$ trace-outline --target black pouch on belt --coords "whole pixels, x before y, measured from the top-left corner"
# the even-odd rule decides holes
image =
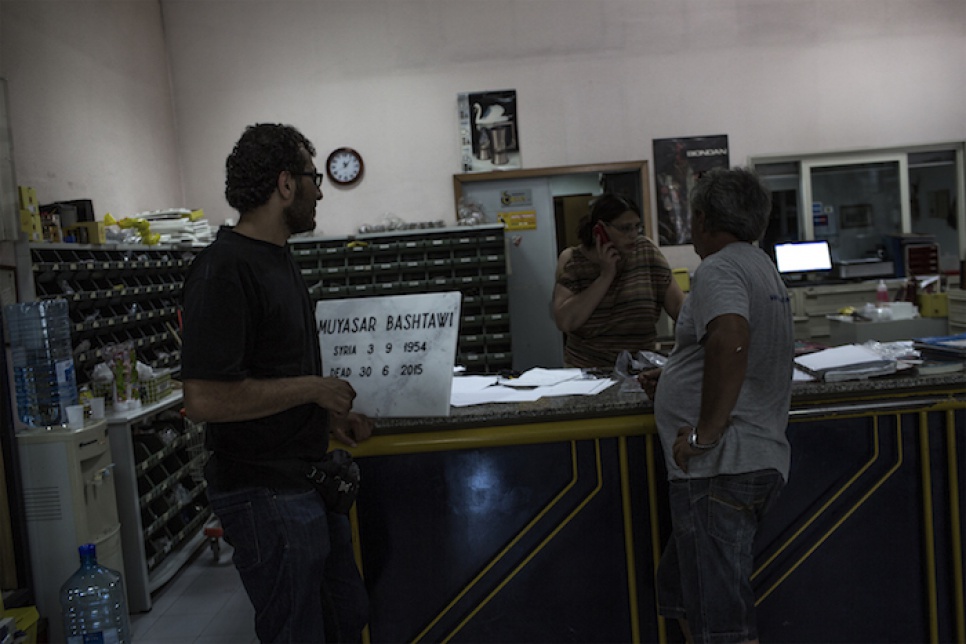
[[[273,468],[293,478],[304,477],[311,482],[322,497],[329,511],[344,514],[348,514],[357,497],[360,486],[360,469],[348,452],[341,449],[335,449],[328,452],[322,460],[317,462],[310,462],[297,459],[291,459],[264,461],[240,461]]]
[[[360,485],[360,469],[348,452],[341,449],[336,449],[327,453],[321,462],[313,463],[299,461],[305,475],[316,487],[330,511],[347,515],[358,494]]]

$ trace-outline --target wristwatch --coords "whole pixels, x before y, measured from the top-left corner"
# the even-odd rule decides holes
[[[720,438],[709,444],[703,444],[698,442],[698,433],[696,427],[692,427],[689,435],[688,436],[687,442],[689,446],[694,449],[704,451],[713,449],[719,445]]]

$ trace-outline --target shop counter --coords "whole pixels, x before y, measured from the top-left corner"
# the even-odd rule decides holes
[[[373,601],[368,641],[517,641],[522,642],[677,641],[677,625],[657,616],[653,578],[670,526],[666,502],[666,472],[649,399],[642,394],[621,392],[617,384],[599,394],[453,408],[447,417],[379,420],[374,437],[352,450],[363,468],[363,488],[352,515],[358,558]],[[765,520],[756,542],[758,611],[762,641],[965,641],[962,470],[966,461],[966,374],[899,376],[839,383],[795,383],[788,433],[792,448],[792,469],[779,504]]]

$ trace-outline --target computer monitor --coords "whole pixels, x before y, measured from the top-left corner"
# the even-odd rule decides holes
[[[826,240],[818,240],[814,241],[804,241],[775,244],[775,260],[779,272],[784,275],[817,272],[830,272],[832,268],[832,263],[829,245]]]

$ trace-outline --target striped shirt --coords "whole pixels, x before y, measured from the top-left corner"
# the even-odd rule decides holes
[[[668,263],[658,248],[647,237],[639,236],[633,253],[622,258],[618,274],[600,303],[587,321],[578,329],[566,335],[564,362],[569,367],[584,367],[613,368],[621,351],[626,349],[632,353],[643,350],[653,350],[656,337],[656,324],[662,311],[664,298],[672,276]],[[590,286],[600,276],[600,267],[584,253],[580,245],[573,247],[571,257],[557,276],[556,282],[577,295]]]

